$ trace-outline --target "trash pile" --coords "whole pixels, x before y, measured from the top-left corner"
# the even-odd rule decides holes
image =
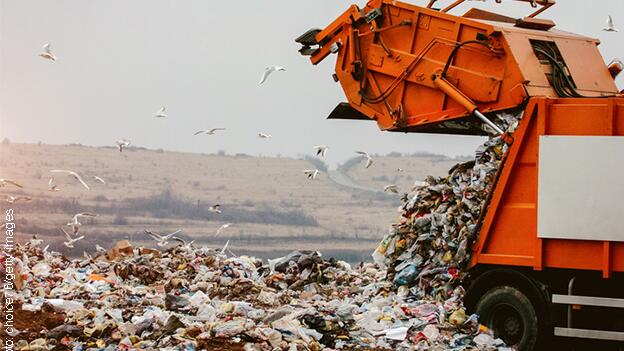
[[[373,254],[374,261],[381,267],[387,267],[389,276],[401,290],[409,288],[410,294],[418,298],[445,299],[453,295],[454,288],[462,281],[465,274],[462,270],[470,259],[470,244],[476,239],[478,222],[482,209],[488,197],[501,161],[508,147],[501,135],[490,139],[476,150],[475,160],[456,165],[449,172],[449,176],[436,178],[430,176],[425,180],[424,185],[414,187],[412,195],[404,197],[404,205],[400,208],[401,216],[400,222],[393,225]],[[497,123],[510,135],[514,132],[522,115],[502,114],[497,115]]]
[[[163,251],[134,247],[127,241],[118,242],[110,251],[99,250],[97,255],[71,260],[42,248],[41,240],[32,240],[10,251],[15,261],[14,297],[17,307],[16,320],[27,314],[30,320],[46,320],[50,323],[22,323],[11,335],[18,350],[331,350],[510,350],[473,316],[467,316],[462,303],[464,291],[459,284],[464,274],[462,270],[470,256],[469,245],[475,234],[475,225],[506,146],[500,138],[492,138],[478,149],[475,161],[455,166],[447,177],[428,180],[405,199],[400,222],[394,225],[373,255],[375,263],[362,263],[354,267],[345,262],[323,258],[319,252],[303,251],[265,262],[251,257],[226,255],[225,250],[179,246]],[[498,123],[513,131],[519,118],[511,115],[500,115]]]

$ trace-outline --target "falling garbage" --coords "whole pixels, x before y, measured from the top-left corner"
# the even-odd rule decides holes
[[[215,346],[220,349],[257,350],[350,350],[354,349],[441,350],[507,350],[504,343],[478,322],[478,316],[467,314],[462,302],[464,291],[461,284],[470,255],[469,245],[476,239],[478,222],[507,145],[500,136],[490,139],[479,148],[474,161],[455,165],[446,177],[430,178],[404,198],[399,221],[393,225],[373,254],[374,262],[352,266],[346,262],[325,258],[317,251],[297,251],[267,262],[248,256],[228,257],[224,250],[182,245],[162,251],[136,247],[127,241],[118,242],[107,252],[99,252],[96,256],[70,260],[58,253],[44,250],[40,241],[33,240],[17,246],[13,252],[17,269],[15,280],[22,282],[12,292],[19,310],[34,320],[49,322],[18,325],[14,336],[17,350],[69,349],[74,350],[200,350]],[[496,122],[510,133],[514,131],[520,116],[501,114]]]

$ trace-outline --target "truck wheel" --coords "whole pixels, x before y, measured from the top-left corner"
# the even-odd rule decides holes
[[[520,291],[514,287],[506,286],[500,286],[490,290],[482,296],[476,306],[476,312],[479,316],[479,321],[493,331],[495,336],[502,339],[508,346],[513,347],[520,351],[529,351],[534,350],[538,337],[538,320],[536,312],[530,300]]]

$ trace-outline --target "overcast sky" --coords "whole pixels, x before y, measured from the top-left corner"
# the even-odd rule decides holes
[[[312,152],[312,145],[329,144],[328,161],[333,164],[354,156],[353,151],[361,149],[373,153],[428,151],[452,156],[471,154],[481,139],[472,137],[385,133],[380,132],[374,122],[325,120],[326,115],[345,97],[340,87],[331,77],[335,60],[331,57],[316,67],[298,53],[294,38],[312,27],[323,28],[355,1],[335,0],[295,1],[259,0],[242,1],[168,0],[58,0],[52,1],[0,0],[0,138],[7,137],[16,142],[79,143],[90,145],[113,145],[116,139],[129,138],[136,146],[193,152],[212,153],[222,149],[229,153],[239,153],[294,156]],[[540,16],[556,20],[558,28],[602,39],[601,50],[606,61],[618,56],[624,58],[623,33],[601,32],[609,13],[624,30],[624,10],[624,0],[559,0],[556,6]],[[516,17],[528,14],[531,10],[528,4],[505,0],[501,5],[471,1],[452,12],[461,15],[471,6],[487,8]],[[284,65],[288,70],[274,75],[261,87],[258,82],[264,67],[271,64]],[[42,44],[50,42],[58,60],[51,62],[38,57]],[[225,126],[226,133],[212,136],[193,136],[195,130]],[[164,104],[170,118],[156,119],[150,117]],[[274,135],[272,140],[260,140],[256,135],[261,131]]]

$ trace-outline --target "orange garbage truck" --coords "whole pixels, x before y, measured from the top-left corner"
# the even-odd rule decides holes
[[[442,7],[434,0],[419,6],[392,0],[370,0],[364,8],[353,5],[326,28],[310,30],[295,40],[302,45],[300,51],[316,65],[332,54],[336,61],[334,78],[343,88],[347,101],[339,104],[327,118],[375,121],[382,131],[474,135],[501,134],[509,145],[478,223],[478,237],[473,243],[465,303],[498,337],[522,350],[533,350],[542,340],[606,340],[624,343],[624,136],[624,97],[618,90],[614,80],[623,67],[618,59],[607,65],[598,50],[599,40],[555,29],[555,22],[535,17],[555,4],[554,0],[527,0],[536,12],[519,19],[477,9],[458,16],[450,12],[464,0]],[[493,114],[508,111],[521,112],[523,116],[514,135],[506,135],[493,121]]]

